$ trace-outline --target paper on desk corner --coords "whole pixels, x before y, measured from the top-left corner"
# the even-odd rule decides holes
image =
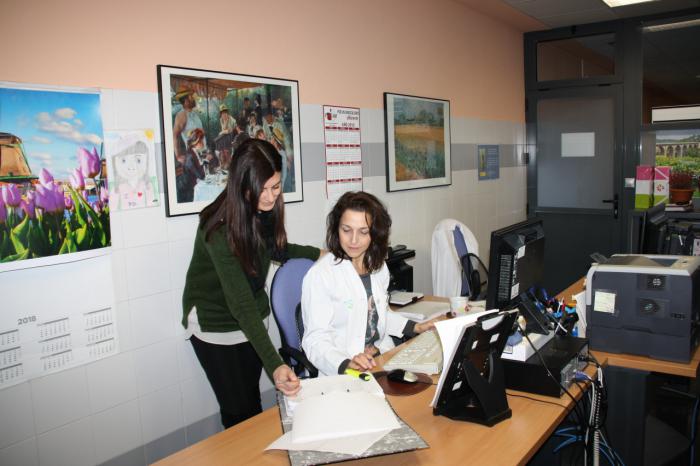
[[[320,451],[345,454],[357,456],[362,454],[378,441],[391,431],[391,429],[382,431],[356,435],[351,437],[321,440],[312,442],[296,443],[292,442],[292,433],[291,431],[284,434],[264,449],[269,450],[276,449],[294,451]]]
[[[385,398],[381,398],[366,392],[345,393],[339,392],[335,392],[317,396],[311,397],[301,402],[295,409],[292,433],[293,443],[299,443],[336,438],[347,437],[399,428],[400,424]]]
[[[444,379],[448,370],[450,357],[458,343],[458,338],[462,333],[462,329],[475,323],[479,317],[490,313],[499,312],[495,308],[494,310],[478,312],[470,312],[469,314],[451,319],[436,322],[435,327],[441,342],[443,357],[443,369],[440,376],[433,400],[431,401],[430,406],[435,406]]]
[[[423,321],[431,319],[447,312],[450,310],[449,302],[429,301],[422,300],[403,307],[396,311],[394,311],[407,318],[418,321]]]
[[[391,292],[389,303],[391,304],[403,306],[413,303],[420,299],[424,298],[424,294],[419,292],[398,292],[394,291],[396,292]]]
[[[371,394],[381,398],[385,397],[383,390],[370,372],[370,379],[366,381],[347,375],[341,375],[327,376],[301,380],[301,390],[297,395],[291,398],[284,396],[284,402],[288,415],[293,417],[294,411],[301,402],[312,397],[335,392],[348,393],[362,392]]]
[[[476,300],[472,301],[470,300],[466,303],[472,308],[476,307],[485,308],[486,306],[486,301],[484,300]]]

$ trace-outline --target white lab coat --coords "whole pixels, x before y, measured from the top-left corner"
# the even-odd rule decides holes
[[[341,363],[364,351],[368,308],[367,295],[361,279],[349,260],[338,261],[330,252],[317,261],[304,278],[302,290],[302,312],[304,327],[302,346],[308,358],[319,370],[322,375],[336,375]],[[401,336],[408,319],[389,310],[387,292],[389,281],[389,272],[385,263],[380,270],[371,274],[372,293],[378,314],[378,327],[379,339],[375,344],[382,353],[394,347],[390,335]]]
[[[453,229],[459,227],[464,237],[468,252],[479,255],[478,244],[472,232],[462,223],[453,219],[444,219],[436,225],[432,237],[431,255],[433,294],[437,296],[446,297],[461,296],[462,267],[454,245]],[[472,262],[475,266],[479,265],[474,263],[474,258]]]

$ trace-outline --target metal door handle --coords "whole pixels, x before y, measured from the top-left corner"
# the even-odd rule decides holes
[[[601,201],[604,203],[608,203],[613,204],[613,214],[615,219],[619,218],[618,217],[618,206],[619,198],[618,194],[615,194],[613,198],[614,199],[606,199]]]

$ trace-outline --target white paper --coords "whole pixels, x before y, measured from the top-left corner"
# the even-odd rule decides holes
[[[593,310],[597,312],[614,313],[615,309],[616,294],[611,292],[599,291],[595,291],[594,300],[594,305]]]
[[[479,317],[492,313],[500,312],[496,309],[491,311],[475,312],[456,318],[440,321],[435,323],[435,327],[441,342],[443,353],[443,369],[440,376],[433,400],[431,401],[430,406],[435,406],[445,378],[448,371],[450,358],[454,351],[463,333],[464,329],[476,322]]]
[[[414,299],[416,300],[420,299],[424,297],[424,293],[414,292],[410,292],[396,291],[391,293],[390,300],[390,304],[400,305],[404,305],[412,303]]]
[[[386,430],[372,433],[358,435],[336,439],[329,439],[310,442],[298,443],[292,442],[292,431],[287,432],[268,446],[265,450],[277,449],[295,451],[321,451],[359,456],[392,430]]]
[[[400,425],[386,400],[369,393],[359,392],[351,393],[334,392],[320,396],[310,397],[299,404],[295,409],[292,432],[292,443],[299,443],[354,436],[400,428]]]
[[[293,416],[293,429],[269,445],[266,449],[305,450],[323,451],[355,455],[361,454],[392,430],[401,427],[386,400],[383,391],[373,376],[367,381],[346,375],[338,375],[301,380],[302,389],[294,398],[284,397],[288,415]]]
[[[428,301],[421,300],[409,305],[403,307],[396,311],[394,311],[407,318],[418,321],[430,320],[431,319],[437,317],[450,311],[450,306],[448,302]]]
[[[289,416],[293,417],[295,408],[302,402],[314,397],[332,393],[367,393],[384,399],[384,393],[381,387],[370,372],[370,379],[367,381],[348,375],[339,375],[323,377],[319,377],[311,379],[301,379],[301,391],[294,397],[284,397],[285,406]]]
[[[595,132],[580,132],[578,133],[561,133],[561,151],[562,157],[595,157]]]

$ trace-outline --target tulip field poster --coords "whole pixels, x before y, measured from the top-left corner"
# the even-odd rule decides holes
[[[79,90],[48,88],[0,82],[0,310],[0,389],[36,377],[42,376],[113,354],[118,350],[114,309],[107,174],[102,155],[102,124],[99,93],[94,90]]]
[[[106,171],[102,156],[102,125],[99,94],[95,92],[72,92],[2,86],[0,92],[0,270],[23,267],[22,261],[78,253],[110,246],[109,210]]]

